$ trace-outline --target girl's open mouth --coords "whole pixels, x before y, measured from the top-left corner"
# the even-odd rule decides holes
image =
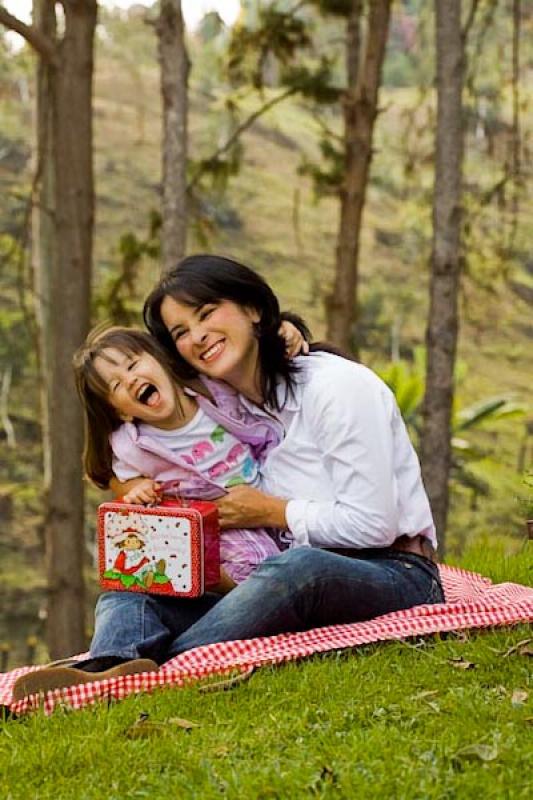
[[[158,401],[159,397],[159,393],[155,385],[151,384],[147,384],[139,393],[137,396],[137,400],[143,404],[149,406],[155,405]]]

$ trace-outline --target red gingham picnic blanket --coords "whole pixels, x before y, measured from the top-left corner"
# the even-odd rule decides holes
[[[130,694],[150,691],[160,686],[182,686],[209,676],[242,673],[261,666],[276,664],[309,656],[315,653],[344,649],[384,640],[395,640],[447,631],[514,624],[533,620],[533,588],[513,583],[494,584],[486,577],[457,568],[441,565],[440,570],[446,598],[445,604],[425,605],[390,613],[368,621],[317,628],[301,632],[259,638],[218,643],[200,647],[175,657],[155,672],[113,678],[50,691],[44,698],[28,697],[12,703],[12,685],[23,674],[39,667],[22,667],[0,675],[0,705],[7,706],[13,714],[21,714],[42,704],[44,712],[50,714],[56,705],[77,709],[102,699],[120,699]]]

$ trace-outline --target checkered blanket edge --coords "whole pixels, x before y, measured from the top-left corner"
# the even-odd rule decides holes
[[[533,588],[513,583],[494,584],[486,577],[457,568],[441,565],[440,570],[446,598],[445,604],[425,605],[387,614],[369,621],[338,625],[267,637],[218,643],[200,647],[175,657],[155,672],[119,677],[50,691],[44,697],[32,696],[12,703],[12,686],[19,676],[40,667],[21,667],[0,675],[0,704],[9,708],[12,713],[19,715],[42,706],[45,714],[49,714],[57,707],[81,708],[102,700],[119,699],[131,694],[150,691],[163,686],[181,687],[212,676],[246,672],[251,669],[307,657],[313,654],[356,647],[378,641],[398,640],[441,632],[509,625],[533,620]]]

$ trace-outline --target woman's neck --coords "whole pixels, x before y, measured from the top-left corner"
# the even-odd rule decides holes
[[[258,365],[252,374],[246,375],[230,376],[226,380],[234,389],[256,405],[261,406],[264,404],[264,399],[261,384],[261,373]]]

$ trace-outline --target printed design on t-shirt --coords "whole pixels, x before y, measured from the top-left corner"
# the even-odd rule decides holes
[[[223,426],[217,425],[214,429],[210,435],[211,440],[216,444],[220,444],[224,442],[224,437],[227,432]]]
[[[229,451],[227,457],[227,462],[231,464],[237,464],[238,460],[246,451],[245,446],[241,443],[236,443]]]
[[[209,477],[213,480],[225,474],[230,471],[230,467],[227,463],[223,461],[219,461],[212,466],[208,469],[208,473]]]
[[[197,463],[207,456],[214,452],[214,447],[212,443],[208,441],[201,441],[196,444],[192,447],[191,454],[195,464]]]
[[[225,486],[223,487],[228,489],[234,486],[245,484],[246,482],[243,476],[241,475],[237,475],[228,480],[224,485]]]
[[[242,467],[242,473],[245,479],[249,479],[253,476],[255,469],[255,462],[253,458],[248,455],[244,461]]]
[[[254,459],[248,455],[242,464],[241,473],[229,479],[225,484],[225,488],[231,488],[231,487],[248,483],[250,479],[254,477],[256,469],[256,465]]]

